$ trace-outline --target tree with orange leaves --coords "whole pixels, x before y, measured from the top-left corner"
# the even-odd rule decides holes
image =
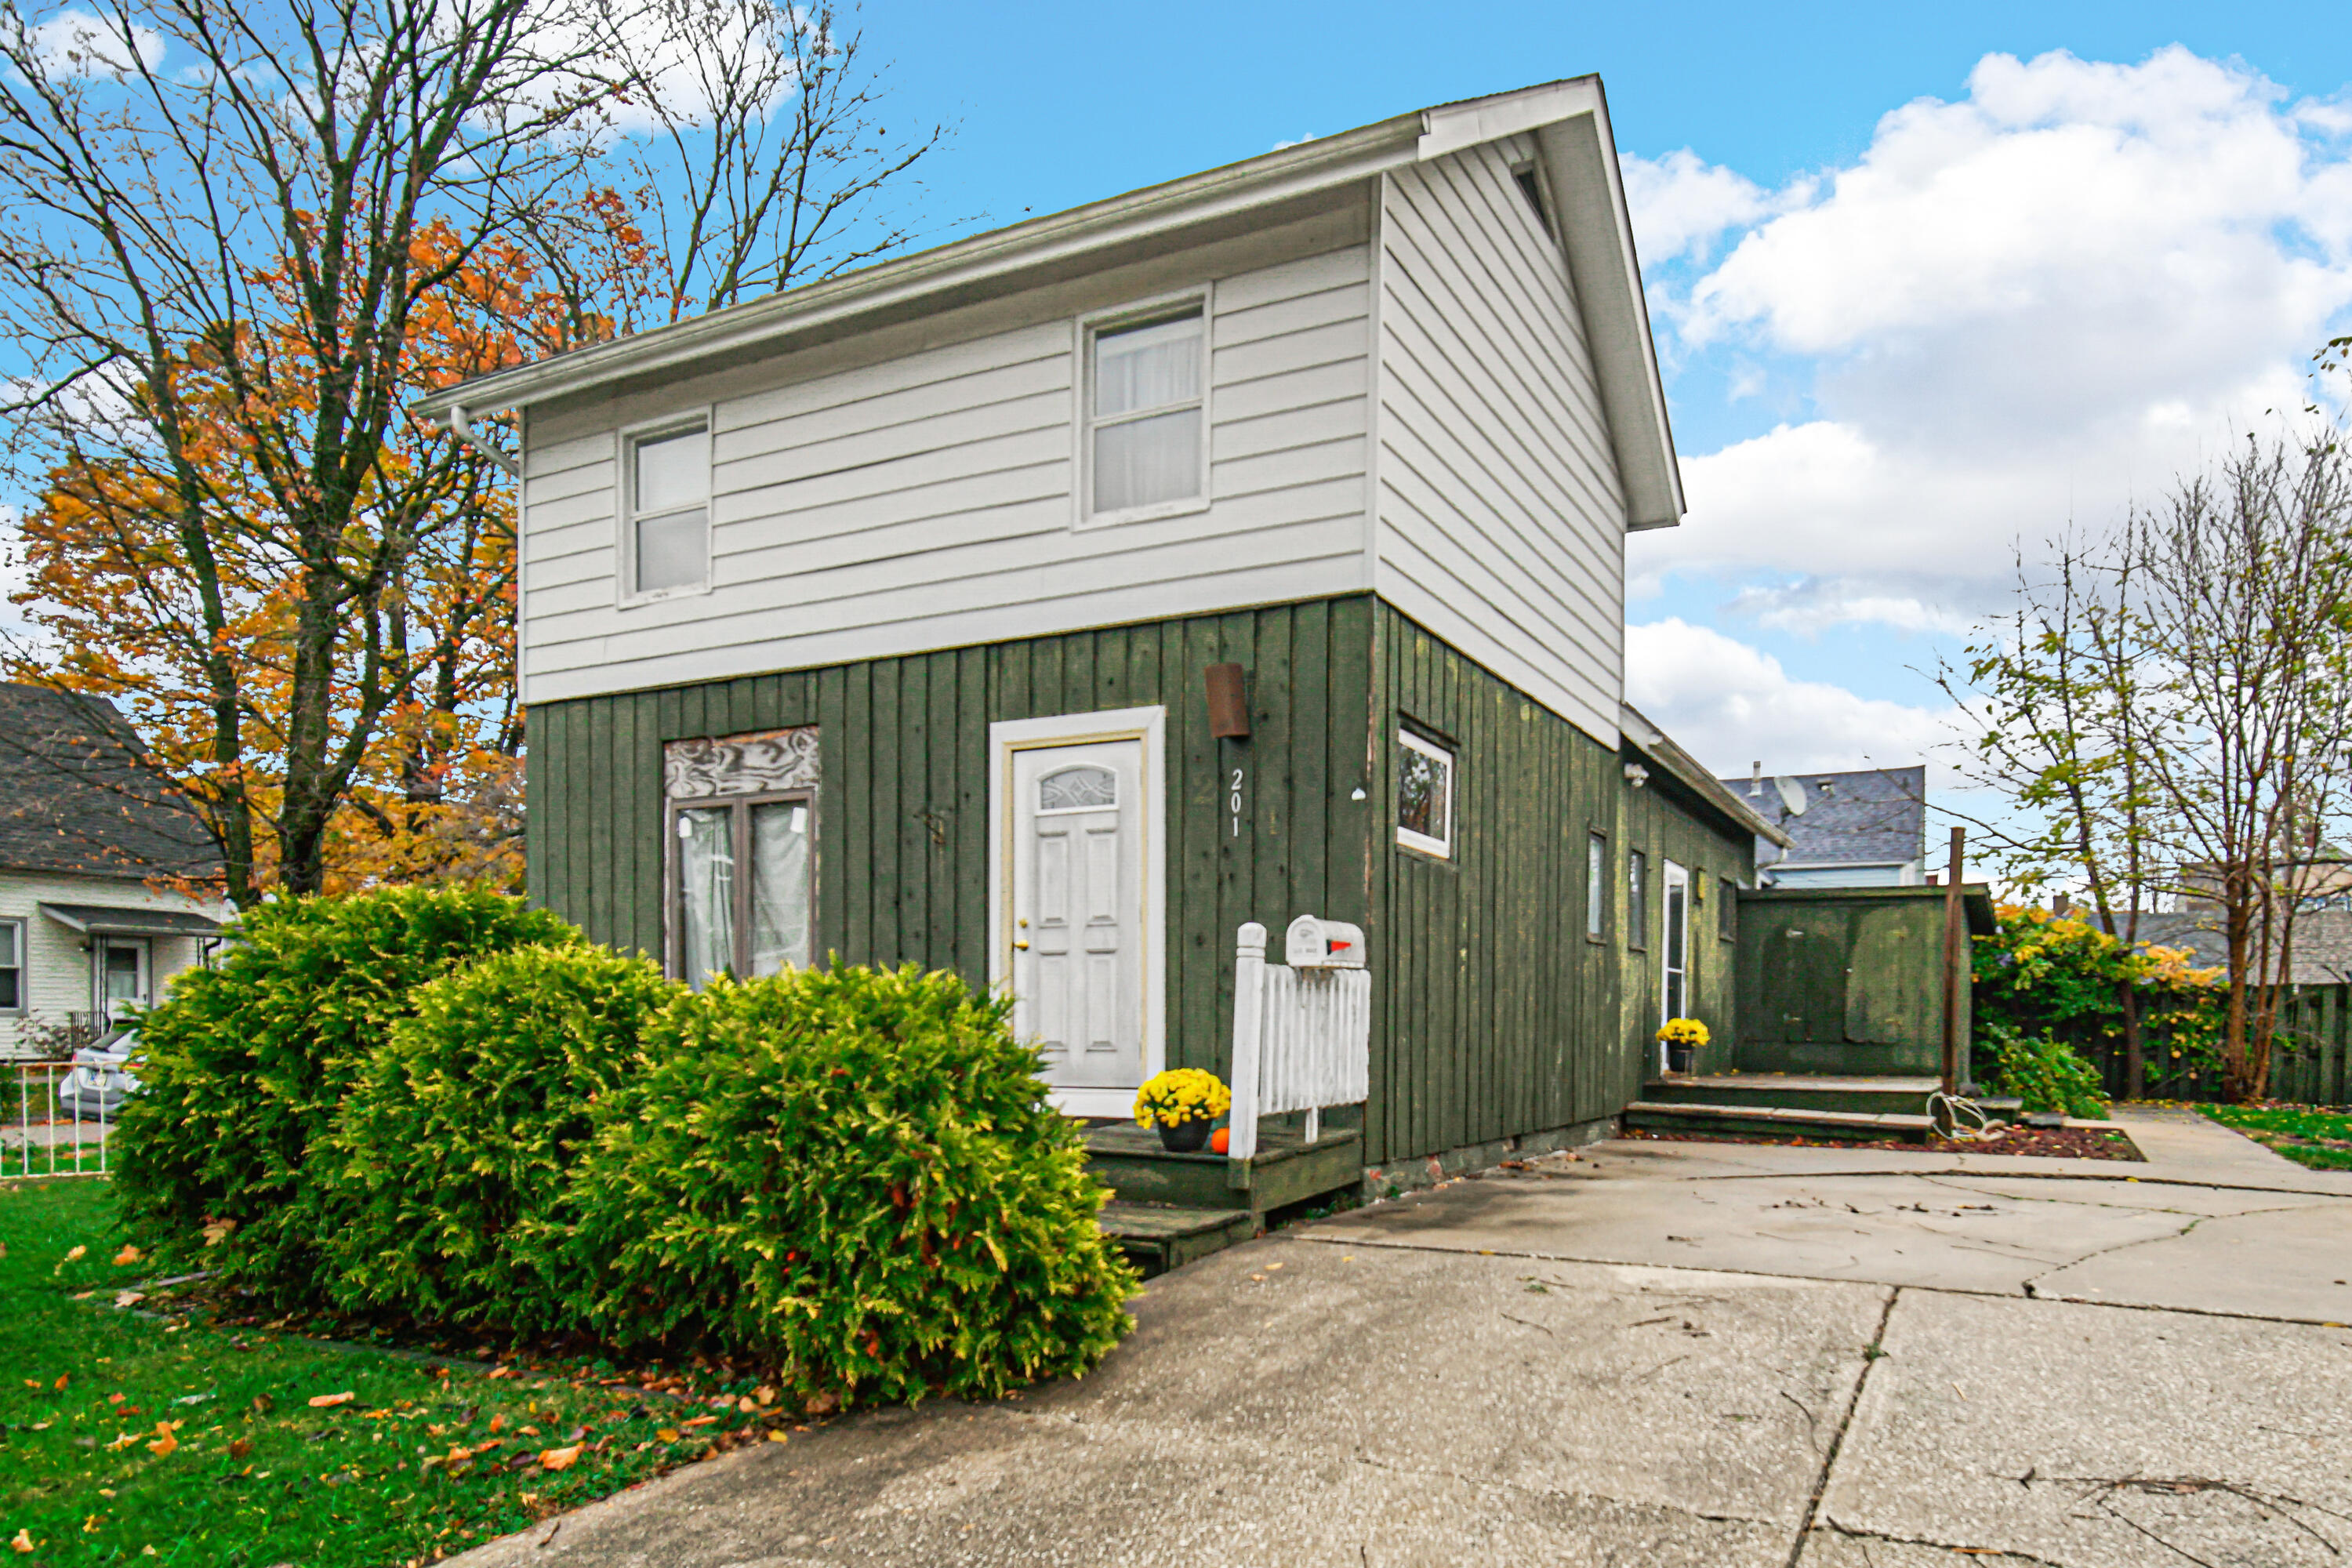
[[[858,41],[824,14],[761,0],[339,0],[331,8],[205,0],[52,4],[0,30],[0,335],[29,358],[0,388],[17,481],[39,498],[20,529],[29,582],[17,601],[37,640],[13,650],[11,673],[113,699],[149,737],[152,764],[195,804],[220,846],[231,900],[415,876],[518,877],[520,715],[513,685],[514,542],[509,431],[488,426],[468,443],[412,423],[404,406],[419,391],[835,269],[904,241],[904,226],[851,220],[938,137],[894,145],[870,123],[871,84],[854,70]],[[645,149],[679,163],[665,180]]]

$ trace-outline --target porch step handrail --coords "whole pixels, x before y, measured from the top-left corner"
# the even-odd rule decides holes
[[[1322,1108],[1363,1102],[1369,1096],[1370,974],[1362,964],[1360,932],[1342,963],[1277,965],[1265,963],[1266,929],[1254,921],[1240,926],[1237,936],[1228,1157],[1240,1162],[1256,1152],[1258,1118],[1294,1111],[1307,1112],[1306,1141],[1318,1141]],[[1292,926],[1289,952],[1338,951],[1321,941],[1301,943],[1302,931],[1323,929],[1312,917],[1303,917]]]

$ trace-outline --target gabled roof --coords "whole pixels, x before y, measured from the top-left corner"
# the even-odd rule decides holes
[[[109,701],[33,684],[0,683],[0,869],[129,879],[173,878],[211,881],[223,874],[216,846],[194,811],[143,762],[143,748],[131,726]]]
[[[1620,171],[1599,76],[1590,75],[1423,110],[922,251],[646,332],[471,380],[416,401],[418,416],[454,426],[472,414],[527,406],[619,383],[694,373],[785,351],[793,340],[857,330],[864,321],[904,320],[1023,285],[1022,275],[1070,276],[1098,257],[1157,241],[1192,226],[1244,218],[1254,210],[1361,182],[1383,170],[1436,158],[1508,135],[1532,134],[1540,149],[1600,379],[1633,529],[1674,524],[1685,507]]]
[[[1891,769],[1815,773],[1720,781],[1724,787],[1786,833],[1790,848],[1778,864],[1787,866],[1896,864],[1920,859],[1926,853],[1926,770],[1924,765]]]

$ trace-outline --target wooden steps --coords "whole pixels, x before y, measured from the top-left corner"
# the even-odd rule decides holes
[[[1245,1209],[1205,1209],[1114,1200],[1101,1209],[1097,1223],[1148,1279],[1251,1238],[1257,1233],[1257,1216]]]
[[[1624,1126],[1656,1131],[1800,1137],[1862,1142],[1889,1139],[1925,1142],[1932,1130],[1926,1105],[1940,1081],[1933,1077],[1889,1075],[1816,1075],[1773,1073],[1665,1076],[1645,1083],[1643,1099],[1625,1108]],[[2012,1098],[1987,1098],[1977,1102],[1996,1120],[2015,1120],[2019,1103]]]
[[[1677,1132],[1798,1137],[1853,1142],[1900,1141],[1925,1143],[1930,1132],[1930,1120],[1926,1114],[1818,1110],[1801,1107],[1643,1101],[1626,1106],[1622,1121],[1628,1129]]]
[[[1164,1150],[1156,1133],[1126,1122],[1091,1126],[1086,1132],[1089,1173],[1113,1190],[1114,1199],[1103,1209],[1099,1224],[1150,1276],[1193,1260],[1258,1234],[1268,1213],[1357,1187],[1362,1179],[1361,1136],[1355,1129],[1328,1129],[1314,1144],[1305,1144],[1297,1131],[1261,1125],[1260,1150],[1245,1163],[1211,1152],[1178,1153]]]

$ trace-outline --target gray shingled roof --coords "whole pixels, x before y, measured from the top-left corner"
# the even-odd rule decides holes
[[[1790,865],[1882,863],[1908,861],[1924,856],[1926,827],[1926,768],[1922,765],[1891,769],[1765,776],[1757,794],[1753,780],[1743,778],[1719,781],[1743,803],[1788,834],[1793,843],[1780,860]],[[1783,790],[1795,795],[1805,809],[1792,812]]]
[[[2316,985],[2352,982],[2352,910],[2315,910],[2295,916],[2290,984]],[[2141,913],[2137,927],[2139,941],[2147,944],[2188,949],[2198,967],[2225,967],[2227,961],[2226,944],[2217,911],[2205,910]],[[2073,912],[2095,923],[2096,916],[2086,907]]]
[[[161,876],[212,880],[223,873],[215,844],[188,805],[142,763],[143,748],[133,728],[110,702],[30,684],[0,682],[0,867],[12,870],[142,879]]]

